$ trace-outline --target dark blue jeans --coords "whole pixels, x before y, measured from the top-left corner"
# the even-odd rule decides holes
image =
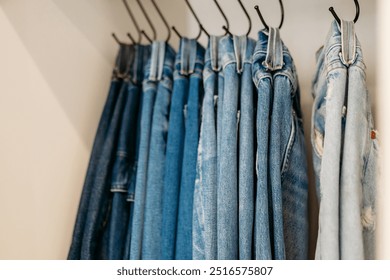
[[[77,215],[71,246],[68,257],[68,259],[107,259],[107,235],[105,230],[108,218],[108,211],[110,203],[110,176],[115,157],[115,150],[118,138],[118,132],[120,128],[120,122],[127,96],[127,91],[128,83],[122,79],[128,75],[128,67],[133,59],[134,51],[133,46],[121,45],[119,51],[109,92],[97,131],[91,155],[90,160]]]
[[[112,172],[111,187],[112,196],[110,221],[108,227],[109,232],[108,247],[108,259],[114,260],[123,259],[124,257],[126,241],[128,234],[129,226],[131,229],[132,211],[132,202],[127,200],[128,196],[128,190],[136,163],[137,153],[137,133],[141,92],[142,88],[142,76],[145,64],[145,59],[149,53],[149,46],[135,45],[134,60],[130,68],[130,73],[131,81],[128,81],[127,98],[121,121],[121,125],[119,133],[119,139],[116,151],[116,157]]]

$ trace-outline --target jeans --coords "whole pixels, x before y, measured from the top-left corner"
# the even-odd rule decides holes
[[[137,170],[139,154],[140,140],[141,119],[142,113],[142,95],[139,100],[139,106],[137,118],[136,127],[133,127],[133,133],[132,137],[134,137],[136,142],[135,145],[135,152],[134,157],[131,161],[131,166],[129,167],[130,177],[128,181],[127,192],[127,199],[129,211],[129,216],[128,221],[126,238],[123,259],[130,259],[130,250],[132,229],[134,210],[134,204],[135,190]],[[143,81],[146,64],[150,56],[150,46],[136,45],[136,50],[137,54],[135,57],[132,69],[132,81],[134,85],[138,88],[140,95],[142,92],[142,81]]]
[[[176,246],[178,226],[178,221],[180,221],[180,232],[185,232],[183,229],[189,230],[192,235],[192,194],[188,199],[184,195],[186,191],[181,191],[180,186],[182,184],[182,169],[195,173],[196,162],[190,170],[187,170],[192,163],[187,160],[183,165],[183,154],[186,149],[187,155],[197,151],[197,136],[195,147],[190,147],[188,143],[185,148],[185,135],[191,131],[188,127],[200,122],[195,119],[186,125],[186,116],[189,120],[189,107],[194,107],[188,99],[198,96],[200,89],[196,88],[201,78],[201,73],[203,66],[204,49],[194,40],[183,38],[180,42],[179,52],[176,57],[176,62],[174,74],[174,81],[169,121],[164,183],[163,194],[162,231],[161,233],[162,241],[161,259],[175,259],[175,251],[178,255],[182,250],[191,252],[189,258],[192,259],[192,236],[185,236],[185,240],[181,241],[177,241],[177,243],[187,243]],[[188,218],[187,207],[190,208],[190,217]],[[189,180],[191,174],[187,174],[185,180]],[[187,144],[191,138],[187,136],[186,142]],[[182,211],[179,211],[179,203],[182,203],[181,207]],[[193,179],[193,186],[195,183],[195,179]],[[195,108],[199,108],[198,103]]]
[[[223,38],[219,47],[222,54],[222,64],[225,81],[224,86],[224,95],[222,105],[221,136],[218,173],[217,205],[218,259],[251,259],[251,255],[254,208],[254,186],[253,181],[254,167],[253,136],[248,131],[244,131],[245,127],[252,126],[251,130],[254,131],[253,120],[253,113],[250,108],[239,108],[240,96],[245,103],[253,102],[252,98],[253,94],[253,87],[251,87],[251,65],[255,42],[244,37],[233,36],[233,38],[227,37]],[[239,124],[240,120],[240,109],[243,110],[245,117],[242,124],[244,129],[240,130]],[[243,142],[239,144],[239,136]],[[239,173],[239,167],[243,174]]]
[[[218,101],[222,100],[224,80],[221,64],[221,54],[219,51],[219,43],[223,37],[211,36],[205,56],[205,63],[203,73],[204,96],[202,108],[202,116],[200,137],[198,147],[197,173],[194,191],[193,220],[193,259],[198,260],[206,259],[215,261],[218,257],[217,246],[217,128],[218,120],[216,109]]]
[[[378,151],[378,146],[372,120],[371,109],[365,81],[365,70],[360,43],[356,38],[353,23],[342,21],[341,26],[333,22],[324,46],[317,55],[317,70],[313,85],[313,93],[314,99],[312,129],[313,160],[316,179],[317,194],[320,202],[319,227],[316,254],[316,259],[375,259],[376,171],[376,163]]]
[[[152,51],[149,80],[156,85],[156,94],[151,122],[150,135],[149,157],[147,163],[147,172],[145,190],[144,213],[142,237],[142,259],[159,259],[161,255],[162,206],[162,198],[165,164],[166,142],[168,130],[169,109],[172,89],[173,69],[175,53],[173,49],[164,42],[154,42]],[[137,192],[138,184],[136,187],[136,195],[135,200],[137,200]]]
[[[256,48],[254,67],[257,72],[253,73],[254,81],[258,87],[258,94],[270,93],[269,80],[272,74],[272,85],[271,107],[261,114],[262,108],[258,108],[259,112],[258,116],[264,120],[268,114],[270,121],[270,125],[258,123],[263,131],[268,128],[268,139],[258,133],[258,158],[257,169],[259,173],[258,191],[257,195],[265,195],[268,189],[268,203],[265,198],[255,198],[259,203],[256,207],[256,246],[261,246],[256,252],[256,258],[267,258],[271,255],[275,259],[308,259],[308,189],[307,168],[306,157],[298,81],[294,64],[288,50],[283,44],[277,29],[271,28],[269,36],[263,32],[259,32],[259,41]],[[268,172],[260,171],[265,166],[259,166],[260,162],[264,163],[265,156],[264,144],[268,140]],[[260,213],[268,206],[269,223],[265,222],[266,214]],[[270,233],[260,237],[261,232],[267,231],[268,224]],[[268,97],[265,101],[265,107],[270,99]],[[271,254],[268,250],[271,243]]]
[[[239,109],[238,114],[239,123],[238,150],[239,154],[238,161],[238,194],[239,206],[238,210],[239,228],[239,260],[251,260],[253,255],[253,238],[254,224],[255,202],[255,160],[256,156],[255,147],[255,107],[256,101],[254,93],[254,85],[252,81],[252,60],[256,42],[244,36],[238,37],[234,36],[234,45],[236,53],[240,50],[240,56],[236,56],[237,64],[237,73],[240,74],[239,95]]]
[[[104,234],[105,229],[104,226],[108,217],[107,213],[110,197],[109,189],[110,173],[113,164],[114,154],[120,122],[120,116],[123,111],[128,83],[122,80],[128,75],[128,65],[132,62],[134,47],[126,45],[121,45],[117,58],[110,89],[98,127],[90,159],[81,197],[68,258],[73,260],[80,259],[90,259],[107,258],[107,252],[102,245],[105,241]]]
[[[256,165],[257,185],[255,208],[254,251],[254,258],[258,260],[268,260],[272,259],[270,221],[271,204],[269,186],[269,171],[268,167],[269,157],[269,142],[270,124],[272,108],[273,92],[273,80],[272,73],[268,71],[263,64],[267,51],[268,39],[260,34],[258,40],[253,58],[253,64],[252,68],[254,84],[258,92],[257,105],[257,121],[256,125],[257,137],[257,161]]]
[[[157,93],[158,81],[156,81],[156,76],[157,66],[160,66],[158,59],[160,47],[159,42],[154,42],[151,51],[152,55],[149,60],[146,66],[143,84],[142,103],[139,134],[139,146],[135,185],[134,204],[134,209],[131,232],[130,251],[130,259],[135,260],[141,259],[142,255],[142,248],[144,224],[144,216],[147,178],[149,155],[153,110]]]
[[[130,71],[131,81],[126,81],[129,83],[127,95],[128,95],[124,110],[121,119],[121,123],[115,161],[112,172],[111,187],[112,196],[111,211],[111,216],[109,226],[108,255],[108,259],[114,260],[123,259],[124,255],[125,243],[129,226],[131,226],[131,220],[130,216],[132,215],[131,207],[127,201],[128,186],[131,181],[131,173],[136,162],[137,142],[137,138],[135,134],[137,130],[138,118],[138,113],[140,105],[141,85],[139,81],[139,72],[143,70],[144,66],[144,62],[145,52],[148,53],[148,48],[137,44],[134,48],[134,60],[131,66]]]
[[[185,125],[184,151],[183,155],[179,202],[177,226],[176,251],[175,255],[176,259],[185,260],[192,260],[192,225],[194,190],[196,175],[196,167],[197,163],[198,147],[200,128],[200,110],[204,92],[202,76],[205,49],[202,46],[196,43],[196,39],[189,41],[191,47],[188,59],[190,68],[188,69],[189,77],[189,89],[187,106],[184,109]],[[185,75],[185,69],[181,72]]]

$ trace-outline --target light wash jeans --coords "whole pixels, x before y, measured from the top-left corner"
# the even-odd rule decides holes
[[[217,207],[218,259],[251,259],[252,251],[252,241],[254,206],[254,187],[253,183],[254,165],[253,138],[249,131],[240,129],[240,108],[244,113],[244,119],[241,127],[254,131],[253,121],[253,115],[251,116],[251,107],[240,107],[240,101],[253,104],[251,100],[253,93],[251,77],[251,65],[255,42],[243,36],[224,37],[220,42],[219,50],[222,55],[222,67],[225,80],[224,85],[224,95],[222,105],[221,135],[218,171]]]
[[[202,108],[202,116],[200,137],[198,148],[197,173],[194,194],[193,217],[193,259],[198,260],[208,259],[209,260],[214,260],[218,259],[217,244],[217,146],[218,138],[217,140],[218,114],[223,110],[217,110],[217,104],[222,100],[223,92],[224,79],[221,66],[221,55],[219,51],[219,42],[224,37],[211,36],[205,56],[205,62],[203,74],[204,96]]]
[[[353,23],[342,21],[341,27],[334,21],[329,32],[325,45],[317,54],[317,70],[313,84],[313,94],[314,98],[312,128],[313,159],[316,178],[317,193],[320,203],[319,228],[316,252],[316,259],[375,259],[376,179],[377,141],[372,119],[370,102],[366,87],[365,74],[365,68],[360,44],[356,37]]]
[[[254,164],[255,160],[254,147],[254,125],[252,72],[251,65],[255,42],[243,36],[227,37],[211,37],[207,54],[204,74],[205,96],[203,106],[203,114],[201,136],[199,144],[198,173],[198,178],[195,190],[194,207],[194,259],[252,259],[252,239],[254,212]],[[217,113],[215,113],[215,104],[217,104]]]

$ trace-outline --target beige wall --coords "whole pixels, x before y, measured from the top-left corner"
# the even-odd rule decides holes
[[[0,129],[0,219],[2,223],[0,234],[0,259],[61,259],[66,258],[79,199],[95,131],[107,92],[112,65],[117,47],[109,34],[114,31],[124,40],[127,31],[135,32],[119,0],[0,0]],[[284,40],[290,49],[297,65],[303,97],[302,103],[305,115],[306,136],[309,132],[312,100],[310,85],[315,67],[314,54],[324,41],[332,18],[327,8],[333,4],[341,17],[354,18],[354,1],[292,0],[285,0],[286,19],[281,32]],[[366,58],[369,89],[374,97],[376,93],[376,1],[361,1],[362,11],[361,17],[357,25],[357,31]],[[158,0],[169,21],[185,34],[198,34],[195,22],[185,9],[183,0]],[[211,0],[191,0],[207,30],[212,34],[223,34],[221,27],[224,23]],[[277,25],[280,17],[277,1],[263,1],[245,0],[245,4],[251,13],[253,24],[252,37],[256,38],[257,31],[262,27],[252,7],[257,3],[261,4],[264,15],[271,25]],[[230,20],[232,33],[246,33],[247,21],[235,0],[220,1]],[[165,37],[165,32],[153,9],[149,7],[153,20],[159,28],[159,38]],[[135,0],[129,0],[142,26],[151,33],[135,4]],[[178,39],[172,34],[172,46],[177,46]],[[317,212],[315,204],[311,211],[313,220]],[[207,39],[203,35],[201,41],[205,46]],[[389,257],[383,249],[382,256]],[[315,222],[312,230],[315,234]]]
[[[378,3],[378,44],[377,49],[379,57],[378,60],[378,75],[377,79],[378,87],[378,110],[381,147],[380,157],[381,169],[381,175],[378,195],[379,199],[378,228],[378,258],[383,259],[390,259],[390,201],[390,191],[389,187],[390,183],[390,174],[388,171],[388,167],[390,163],[390,146],[386,143],[390,143],[389,113],[390,97],[390,81],[389,77],[390,53],[390,35],[389,31],[390,25],[390,18],[388,12],[390,9],[390,1],[386,0],[380,0]]]

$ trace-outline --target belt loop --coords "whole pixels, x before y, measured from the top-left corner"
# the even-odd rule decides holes
[[[269,32],[268,44],[267,49],[267,55],[265,61],[264,60],[264,65],[268,70],[272,71],[279,70],[283,68],[283,47],[280,35],[279,29],[277,28],[270,27]]]
[[[247,39],[246,35],[242,36],[233,36],[234,49],[236,60],[237,69],[237,73],[241,74],[243,70],[243,65],[245,61],[245,57],[247,48]]]
[[[156,81],[157,77],[157,72],[158,54],[158,42],[156,41],[155,40],[152,44],[151,57],[150,72],[149,76],[149,80],[154,81]]]
[[[211,61],[212,67],[214,71],[219,71],[219,66],[218,59],[219,61],[218,48],[219,41],[218,38],[216,36],[210,36],[210,49]]]
[[[341,59],[343,63],[347,66],[349,66],[354,63],[354,62],[356,58],[356,42],[355,25],[353,21],[348,21],[342,20],[341,23],[341,34],[342,44]]]
[[[189,57],[188,55],[189,63],[188,61],[189,67],[188,72],[189,74],[193,74],[195,70],[197,55],[197,43],[196,39],[190,39],[189,42]]]
[[[152,45],[151,61],[150,70],[149,80],[153,81],[157,81],[161,80],[163,72],[164,63],[165,55],[165,42],[154,41]]]
[[[181,40],[180,57],[181,61],[180,62],[180,68],[181,66],[180,73],[181,75],[186,76],[188,75],[188,62],[189,44],[189,40],[186,38],[182,38]]]
[[[139,79],[138,80],[140,69],[140,65],[138,64],[142,63],[142,47],[139,45],[136,45],[134,46],[135,52],[134,62],[132,64],[132,71],[133,75],[132,80],[134,84],[137,84]]]
[[[165,55],[166,43],[165,41],[161,41],[160,43],[159,41],[159,64],[158,75],[157,79],[160,81],[162,79],[164,67]]]

